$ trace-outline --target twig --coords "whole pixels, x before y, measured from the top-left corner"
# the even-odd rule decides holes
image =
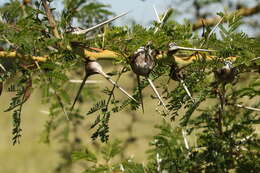
[[[49,7],[46,0],[42,0],[42,3],[47,17],[51,28],[52,28],[53,35],[57,38],[61,38],[58,32],[57,26],[53,16]]]

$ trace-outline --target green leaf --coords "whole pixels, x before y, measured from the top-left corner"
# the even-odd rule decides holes
[[[94,153],[93,153],[88,149],[87,148],[83,151],[75,152],[72,153],[72,158],[74,161],[81,160],[85,160],[87,161],[96,163],[97,161],[97,159]]]
[[[104,159],[108,161],[112,158],[119,154],[122,150],[121,145],[120,147],[121,141],[117,140],[116,140],[111,143],[109,143],[101,149],[101,153],[102,153]]]

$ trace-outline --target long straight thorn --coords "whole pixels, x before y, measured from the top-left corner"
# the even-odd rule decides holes
[[[253,61],[259,60],[260,58],[260,57],[256,57],[258,58],[254,58],[250,60],[250,62]]]
[[[77,35],[82,34],[84,34],[93,30],[109,23],[123,16],[124,16],[130,12],[128,11],[129,12],[125,12],[117,16],[116,16],[113,18],[107,20],[94,26],[87,29],[82,30],[74,32],[71,33],[73,34],[79,34]]]
[[[0,68],[4,71],[6,71],[5,67],[0,63]]]
[[[182,129],[182,133],[184,141],[185,146],[188,151],[190,147],[189,146],[189,145],[186,134],[187,133],[185,129]]]
[[[210,32],[207,37],[206,40],[203,41],[200,46],[201,47],[207,42],[213,33],[217,28],[224,18],[222,17],[219,21]]]
[[[161,21],[155,6],[155,5],[154,3],[153,7],[157,20],[158,23],[161,23]]]
[[[181,79],[180,81],[182,85],[188,96],[189,96],[193,103],[195,103],[194,99],[191,94],[184,81]]]
[[[221,19],[219,21],[210,32],[207,38],[207,41],[210,37],[220,24],[224,18],[225,17],[221,17]]]
[[[168,112],[168,108],[167,110],[166,106],[163,101],[161,97],[156,89],[156,88],[153,83],[152,80],[147,77],[146,78],[148,81],[151,87],[160,101],[162,104],[165,110]]]
[[[115,82],[107,75],[103,72],[99,72],[100,76],[101,75],[111,83],[122,92],[128,97],[137,103],[139,102],[135,99],[128,93],[120,86]]]
[[[215,50],[201,49],[194,48],[190,48],[186,47],[176,46],[176,48],[180,50],[184,50],[197,51],[210,52],[214,52]]]

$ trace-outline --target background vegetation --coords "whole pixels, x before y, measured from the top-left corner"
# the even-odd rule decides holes
[[[259,168],[259,138],[257,134],[259,121],[259,93],[260,89],[259,68],[260,45],[258,33],[260,4],[256,1],[245,2],[239,1],[205,0],[190,1],[194,18],[179,24],[175,19],[185,13],[183,1],[175,1],[171,4],[174,8],[168,10],[166,17],[162,13],[159,20],[152,21],[150,26],[146,28],[137,24],[129,26],[115,26],[108,24],[81,35],[73,34],[74,26],[89,28],[114,16],[110,7],[97,1],[79,0],[62,0],[63,7],[60,13],[55,8],[52,1],[22,1],[12,0],[0,7],[0,88],[1,130],[0,161],[1,171],[12,172],[256,172]],[[136,78],[130,67],[129,59],[140,46],[143,46],[152,41],[152,48],[159,51],[156,67],[149,76],[154,82],[162,96],[168,110],[165,112],[150,88],[147,81],[143,78],[139,87],[143,89],[144,115],[141,106],[123,95],[100,75],[91,76],[84,88],[74,109],[70,115],[70,108],[80,84],[75,83],[70,79],[83,79],[85,59],[97,60],[109,75],[138,100],[140,100]],[[170,52],[167,47],[172,41],[181,46],[202,48],[217,51],[208,53],[182,51]],[[232,73],[226,74],[223,66],[226,61],[233,61]],[[210,13],[210,8],[224,5],[227,10],[214,14]],[[248,37],[246,31],[241,32],[241,25],[243,29],[253,28],[254,38]],[[189,97],[183,86],[184,82],[194,98]]]

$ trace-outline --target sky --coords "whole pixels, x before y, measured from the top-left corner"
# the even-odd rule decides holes
[[[110,4],[112,10],[115,14],[119,14],[127,11],[131,11],[128,15],[116,21],[117,24],[127,24],[132,19],[136,20],[137,23],[144,25],[148,25],[150,21],[156,19],[155,14],[153,9],[153,5],[156,5],[156,7],[159,13],[163,13],[167,8],[167,5],[173,0],[148,0],[144,1],[140,0],[99,0],[99,2],[102,2],[106,4]],[[10,1],[8,0],[0,0],[0,5],[4,3]]]
[[[120,14],[127,11],[131,11],[130,13],[123,17],[118,19],[113,23],[116,25],[122,25],[129,24],[133,23],[130,21],[135,20],[136,23],[141,24],[148,27],[151,21],[156,19],[155,13],[153,9],[153,5],[155,5],[157,10],[159,14],[163,14],[171,4],[172,6],[174,1],[175,2],[177,1],[173,0],[144,0],[146,1],[138,0],[97,0],[100,2],[111,5],[111,11],[112,11],[116,14]],[[191,14],[194,9],[188,8],[193,4],[189,4],[193,2],[191,1],[186,1],[184,0],[182,6],[183,9],[178,9],[181,10],[188,10],[186,14],[181,17],[175,18],[175,20],[179,22],[183,22],[184,20],[182,19],[187,18],[191,19],[192,18]],[[212,9],[211,10],[212,14],[216,14],[218,12],[223,10],[227,4],[218,5],[220,6],[208,7]],[[249,27],[241,27],[241,29],[245,32],[250,35],[251,35],[255,32]],[[54,0],[54,4],[53,6],[57,8],[59,10],[62,8],[58,2],[60,2],[60,0]],[[252,0],[248,0],[248,4],[250,4],[250,6],[254,6],[256,2]],[[4,3],[4,2],[8,2],[10,0],[0,0],[0,5]],[[260,15],[255,16],[259,18]]]
[[[153,5],[155,5],[158,12],[161,13],[165,12],[167,10],[167,6],[169,5],[172,0],[148,0],[144,1],[138,0],[100,0],[100,2],[102,2],[106,4],[111,4],[112,10],[114,13],[119,14],[126,11],[131,11],[127,16],[121,19],[120,23],[126,24],[130,19],[134,19],[138,23],[144,25],[148,25],[150,21],[155,20],[156,18],[153,8]]]

